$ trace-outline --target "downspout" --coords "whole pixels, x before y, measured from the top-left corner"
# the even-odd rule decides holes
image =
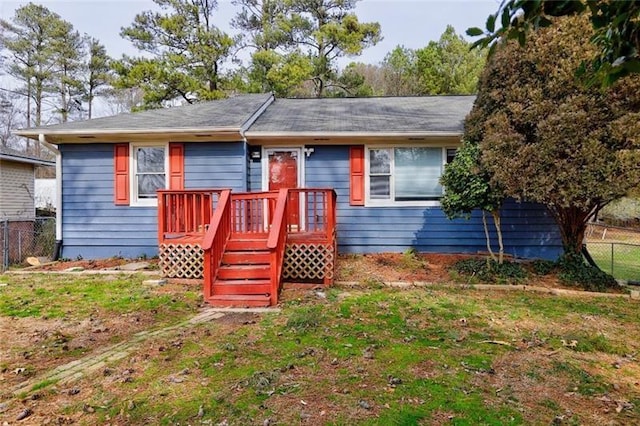
[[[63,217],[62,208],[62,162],[61,153],[56,146],[48,142],[44,134],[39,134],[39,142],[50,151],[55,154],[56,160],[56,242],[52,260],[58,260],[61,254],[62,244],[62,221]]]

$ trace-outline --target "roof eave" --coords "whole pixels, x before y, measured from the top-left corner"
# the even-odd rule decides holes
[[[7,154],[0,154],[0,160],[31,164],[35,165],[48,166],[54,166],[56,162],[52,161],[35,159],[36,158],[28,158],[19,156],[15,156]]]
[[[40,129],[26,129],[14,131],[16,135],[22,136],[32,139],[38,139],[42,134],[52,143],[56,144],[65,143],[94,143],[147,140],[166,141],[237,141],[242,140],[241,129],[236,127],[218,127],[216,128],[163,128],[141,129],[90,129],[59,131]]]
[[[403,141],[427,142],[436,140],[451,139],[459,140],[462,136],[462,132],[455,131],[447,132],[427,132],[423,131],[417,132],[315,132],[279,132],[247,131],[244,136],[249,142],[254,141],[267,141],[271,140],[278,141],[305,141],[317,144],[328,143],[350,143],[363,141],[370,142]]]

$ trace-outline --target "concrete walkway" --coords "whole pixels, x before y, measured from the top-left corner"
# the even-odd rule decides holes
[[[165,337],[180,330],[189,328],[195,325],[212,321],[223,317],[229,313],[245,312],[258,313],[276,313],[281,311],[277,308],[263,309],[219,309],[209,308],[190,319],[171,326],[156,330],[147,330],[136,333],[130,340],[110,346],[98,354],[92,354],[60,366],[42,375],[19,384],[11,389],[11,393],[15,396],[30,391],[35,385],[45,382],[54,382],[62,384],[76,380],[101,370],[109,363],[117,361],[128,356],[146,341],[152,338]]]

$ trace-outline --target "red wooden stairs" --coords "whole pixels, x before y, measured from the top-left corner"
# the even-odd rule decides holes
[[[272,288],[277,286],[272,286],[271,277],[270,252],[267,246],[267,239],[249,239],[235,238],[228,241],[216,278],[213,282],[209,303],[221,306],[246,306],[257,307],[270,305]]]
[[[230,189],[173,190],[159,191],[159,225],[158,238],[161,246],[180,245],[187,247],[199,246],[204,253],[203,289],[205,300],[213,306],[226,307],[263,307],[277,305],[281,286],[287,244],[309,246],[322,244],[335,246],[335,191],[328,189],[305,189],[281,189],[277,191],[256,193],[231,193]],[[287,272],[291,273],[292,268],[304,268],[305,264],[288,266]],[[331,283],[325,279],[325,284]]]

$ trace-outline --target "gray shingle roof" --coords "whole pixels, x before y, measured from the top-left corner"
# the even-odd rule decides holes
[[[74,122],[28,129],[23,132],[36,133],[40,132],[45,133],[83,132],[90,133],[94,131],[137,131],[151,129],[157,130],[170,129],[241,129],[264,104],[273,95],[267,94],[247,94],[227,98],[222,100],[203,102],[184,106],[138,112]]]
[[[261,133],[327,132],[408,133],[463,133],[463,120],[471,110],[475,96],[429,96],[422,97],[338,98],[312,99],[276,99],[250,128],[248,134],[257,136]]]
[[[42,165],[55,165],[55,161],[45,159],[22,152],[6,147],[0,145],[0,159],[4,160],[24,163],[28,163]]]
[[[370,134],[383,136],[392,134],[455,135],[463,133],[463,120],[472,108],[475,96],[384,97],[368,98],[280,99],[272,101],[272,94],[244,94],[217,101],[205,102],[184,106],[155,110],[22,130],[15,133],[36,139],[40,133],[45,134],[54,143],[63,143],[87,137],[82,135],[101,135],[106,138],[116,135],[141,135],[168,132],[186,133],[191,132],[234,132],[239,138],[245,129],[247,138],[264,137],[319,135],[341,135]],[[205,135],[214,138],[220,135]]]

